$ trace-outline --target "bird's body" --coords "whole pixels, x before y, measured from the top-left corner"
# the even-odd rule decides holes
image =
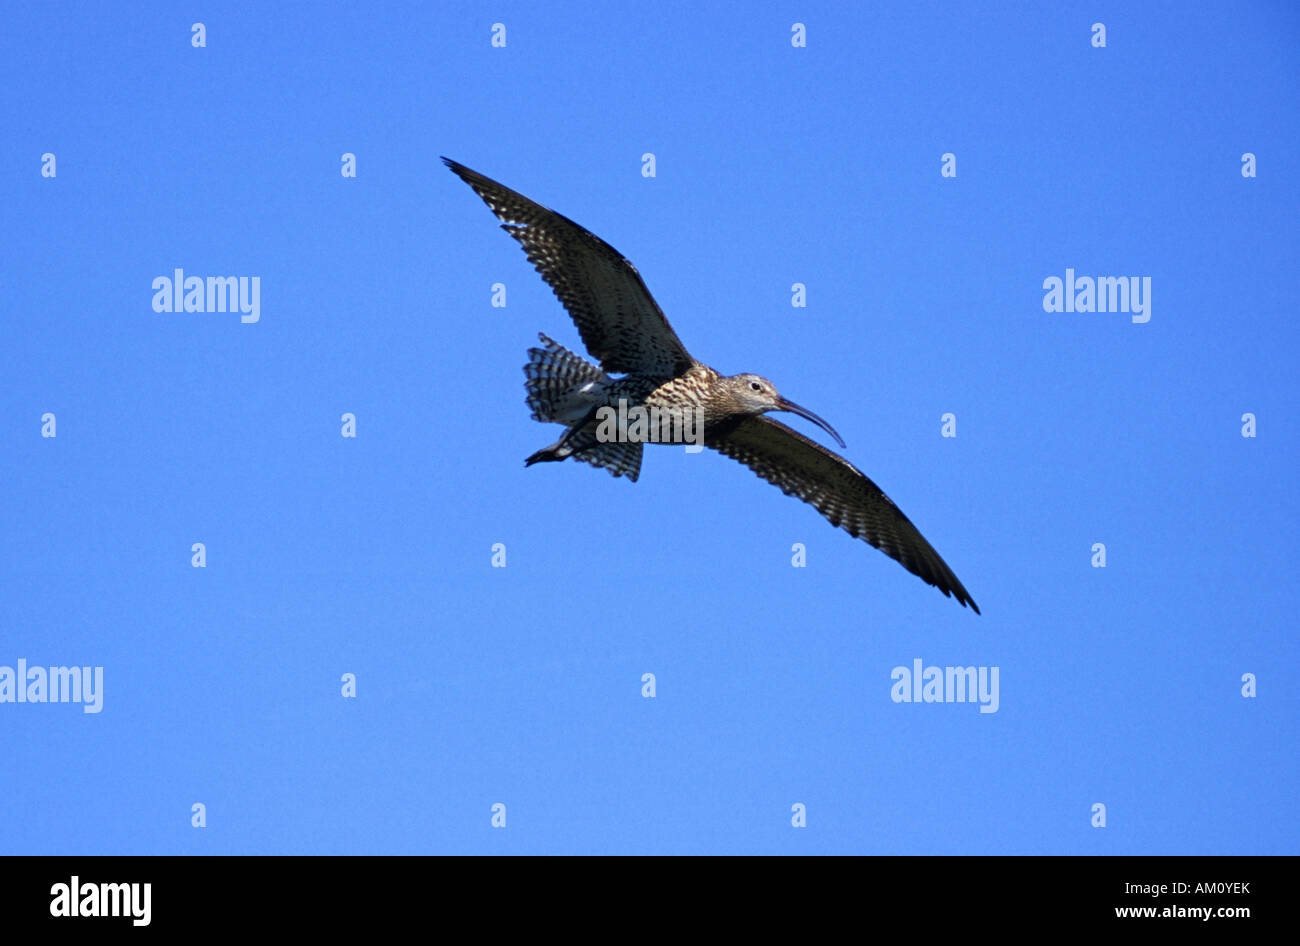
[[[554,443],[528,457],[527,464],[573,458],[635,481],[639,476],[644,442],[700,442],[750,467],[756,474],[815,507],[833,524],[887,553],[915,574],[979,613],[978,607],[957,578],[910,521],[874,483],[844,459],[764,413],[787,410],[815,422],[844,447],[840,436],[820,417],[781,396],[769,380],[750,373],[725,376],[690,356],[632,265],[612,247],[572,221],[445,157],[443,161],[486,202],[574,318],[587,350],[601,363],[598,367],[541,334],[542,347],[529,349],[529,363],[525,366],[527,399],[534,420],[563,424],[566,432]]]

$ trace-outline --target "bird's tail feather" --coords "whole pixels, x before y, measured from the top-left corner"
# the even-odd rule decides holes
[[[545,335],[539,333],[539,338],[545,347],[528,349],[529,360],[523,369],[526,375],[526,401],[534,419],[541,422],[573,423],[588,409],[581,394],[583,388],[593,383],[602,384],[611,380],[601,369],[560,345]]]
[[[615,477],[626,476],[634,483],[638,478],[642,457],[643,444],[639,442],[618,442],[613,441],[598,444],[593,448],[573,453],[573,458],[596,467],[605,468]]]
[[[525,460],[527,467],[539,462],[558,462],[570,457],[598,468],[604,468],[615,477],[625,476],[634,483],[638,478],[642,459],[643,446],[641,442],[612,441],[608,442],[597,441],[591,431],[571,430],[555,443],[534,453]]]
[[[600,401],[600,390],[612,380],[602,370],[540,333],[539,338],[545,347],[528,349],[529,361],[525,366],[527,403],[535,420],[573,425],[560,440],[528,457],[525,464],[560,461],[569,457],[606,470],[616,477],[625,476],[635,482],[639,475],[643,445],[638,442],[598,442],[593,429],[583,425],[594,405]]]

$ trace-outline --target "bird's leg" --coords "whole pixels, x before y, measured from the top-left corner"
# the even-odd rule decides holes
[[[530,455],[525,461],[526,467],[539,462],[557,462],[563,460],[569,455],[568,453],[560,454],[559,451],[563,443],[564,437],[559,441]]]
[[[562,437],[552,444],[536,452],[525,460],[525,465],[530,466],[539,462],[557,462],[565,459],[573,454],[592,447],[597,443],[593,433],[583,430],[588,426],[585,421],[568,429]]]

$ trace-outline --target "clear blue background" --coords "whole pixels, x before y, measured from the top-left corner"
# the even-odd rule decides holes
[[[1293,4],[1187,4],[619,5],[490,4],[32,5],[9,9],[0,51],[3,347],[0,356],[0,664],[103,665],[105,708],[0,703],[0,850],[5,853],[700,852],[824,853],[1291,853],[1297,845],[1297,313],[1300,15]],[[979,618],[726,458],[651,447],[636,485],[574,462],[525,469],[521,460],[560,432],[528,419],[520,369],[539,329],[579,349],[575,327],[478,198],[437,161],[444,153],[583,223],[633,260],[693,354],[725,372],[757,371],[839,428],[851,459],[887,491],[949,562],[984,610]],[[892,703],[891,669],[924,663],[1000,667],[1001,709]],[[261,322],[226,314],[155,314],[151,281],[181,266],[190,275],[259,275]],[[1152,316],[1044,313],[1042,280],[1065,272],[1152,277]],[[339,436],[343,412],[357,414],[358,438]],[[190,47],[191,22],[207,25],[207,48]],[[791,23],[807,24],[808,48],[791,47]],[[1258,179],[1240,175],[1242,153],[1258,155]],[[1243,673],[1259,676],[1258,699],[1241,697]],[[1258,438],[1241,437],[1242,413],[1258,415]],[[791,308],[792,283],[806,283],[808,308]],[[42,413],[57,415],[57,439],[40,437]],[[508,286],[508,307],[490,307],[492,283]],[[193,542],[207,544],[207,568],[190,567]],[[344,152],[357,154],[358,178],[339,175]],[[508,47],[491,48],[492,23],[506,23]],[[358,698],[340,697],[342,674],[357,675]],[[957,179],[939,176],[944,152],[957,155]],[[792,804],[807,805],[807,829],[790,827]],[[57,155],[57,179],[40,177],[43,153]],[[957,438],[939,436],[943,413],[957,415]],[[207,805],[207,828],[189,826],[193,803]],[[641,674],[657,675],[658,697],[641,697]],[[1106,543],[1108,567],[1090,566],[1094,542]],[[791,568],[792,544],[806,544],[807,568]],[[657,155],[657,178],[640,175],[644,152]],[[1107,828],[1090,826],[1093,804],[1107,805]]]

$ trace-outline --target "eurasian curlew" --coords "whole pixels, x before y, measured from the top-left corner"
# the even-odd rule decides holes
[[[530,348],[526,376],[527,402],[536,421],[562,423],[567,430],[555,443],[529,456],[527,465],[570,457],[635,481],[639,475],[644,437],[608,436],[602,423],[616,406],[703,419],[702,443],[744,464],[762,478],[815,507],[829,522],[884,552],[931,585],[979,613],[977,605],[946,563],[884,492],[845,459],[780,422],[763,415],[771,411],[793,412],[819,425],[844,448],[843,440],[825,420],[781,396],[769,380],[754,374],[724,375],[691,358],[633,265],[608,244],[569,219],[444,156],[443,161],[485,201],[573,318],[586,349],[599,363],[599,368],[541,334],[542,348]]]

